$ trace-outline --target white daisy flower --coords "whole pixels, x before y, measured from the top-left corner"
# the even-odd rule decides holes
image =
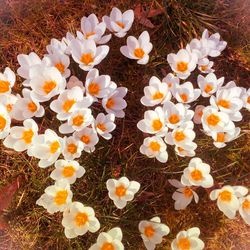
[[[160,136],[164,136],[168,129],[165,125],[165,114],[163,109],[161,108],[163,107],[156,107],[155,110],[149,110],[144,113],[144,119],[140,120],[137,124],[137,128],[143,132],[146,133],[159,135]]]
[[[121,229],[118,227],[114,227],[116,228],[113,228],[107,232],[104,232],[100,233],[97,239],[97,242],[88,249],[90,250],[124,250],[124,246],[121,241],[123,236]]]
[[[173,102],[169,101],[168,101],[164,103],[163,109],[165,113],[165,117],[166,125],[171,129],[177,128],[179,125],[187,121],[190,121],[192,118],[194,114],[194,111],[190,110],[181,103],[174,104]]]
[[[190,74],[196,67],[196,66],[198,59],[196,54],[194,53],[189,53],[191,52],[185,49],[180,49],[177,54],[172,53],[167,56],[167,60],[172,70],[176,73],[178,78],[184,79],[188,78]]]
[[[146,31],[143,31],[137,40],[134,36],[129,36],[127,39],[127,45],[120,48],[121,53],[126,57],[136,60],[138,64],[147,64],[149,60],[149,55],[148,55],[151,51],[153,47],[152,43],[150,41],[150,37],[148,32]]]
[[[52,214],[59,211],[62,212],[67,208],[70,203],[71,203],[73,194],[72,193],[70,189],[70,186],[68,182],[64,180],[60,180],[55,182],[55,184],[50,186],[45,189],[44,193],[36,202],[37,205],[42,206],[51,214]]]
[[[223,85],[224,81],[224,77],[217,79],[216,75],[213,73],[209,73],[209,74],[204,77],[205,76],[199,75],[198,76],[197,81],[198,85],[201,90],[201,95],[204,97],[209,97],[213,94],[218,90],[219,90],[222,85]]]
[[[35,121],[31,119],[27,119],[23,122],[23,126],[15,126],[10,129],[10,133],[5,139],[3,142],[4,146],[9,148],[13,148],[15,151],[20,152],[27,150],[28,150],[28,154],[30,154],[30,151],[29,151],[32,146],[34,142],[35,137],[38,135],[38,127]]]
[[[109,51],[109,46],[105,45],[99,46],[97,47],[94,40],[84,40],[82,41],[78,39],[75,39],[71,41],[70,46],[72,54],[74,61],[78,63],[80,68],[84,70],[84,71],[88,71],[101,62],[107,55]]]
[[[128,10],[123,13],[117,8],[115,7],[113,7],[111,13],[110,12],[110,17],[108,16],[104,16],[103,19],[107,27],[115,36],[120,37],[120,38],[125,36],[132,25],[134,20],[134,14],[133,10]]]
[[[14,119],[19,120],[23,120],[34,117],[43,117],[45,112],[44,108],[43,107],[31,94],[31,90],[26,88],[25,87],[22,91],[22,93],[23,97],[19,97],[17,101],[15,103],[13,107],[12,115]]]
[[[0,103],[0,139],[2,139],[6,137],[9,133],[10,132],[11,118],[9,115],[9,114],[6,108]]]
[[[76,183],[75,182],[77,178],[80,178],[85,174],[85,170],[82,166],[81,167],[77,161],[65,160],[57,160],[55,163],[55,169],[51,172],[50,176],[53,180],[57,181],[61,180],[65,180],[70,184]]]
[[[199,60],[198,61],[198,68],[201,72],[206,74],[211,73],[212,73],[216,70],[212,69],[212,68],[214,64],[215,63],[211,61],[207,58],[203,58]]]
[[[45,168],[51,165],[57,160],[61,153],[63,149],[64,145],[64,139],[60,138],[53,130],[49,129],[47,129],[44,134],[36,136],[33,141],[33,145],[30,149],[30,153],[29,156],[33,156],[39,159],[40,159],[38,166],[42,168]]]
[[[14,86],[16,79],[15,73],[8,67],[6,67],[3,73],[0,73],[0,95],[5,94],[10,94],[12,90],[10,89]]]
[[[162,223],[161,224],[161,219],[158,217],[154,217],[150,220],[141,220],[138,226],[144,244],[147,250],[154,250],[157,244],[160,244],[162,241],[163,237],[169,234],[170,230],[168,226]]]
[[[183,231],[179,232],[174,240],[171,244],[171,250],[188,250],[186,249],[195,250],[200,250],[204,249],[205,246],[203,241],[200,238],[199,240],[200,231],[198,227],[194,227],[187,230],[188,231]]]
[[[139,191],[140,187],[140,183],[139,183],[135,181],[130,181],[125,177],[121,177],[121,178],[117,180],[113,179],[108,179],[106,183],[106,186],[109,192],[108,191],[109,198],[113,201],[115,205],[118,209],[122,209],[126,206],[128,201],[132,201],[134,199],[134,195]]]
[[[172,73],[168,73],[163,79],[162,82],[167,84],[168,87],[172,94],[175,91],[173,91],[178,85],[179,87],[180,81],[180,79],[173,74]]]
[[[233,130],[235,127],[233,122],[232,122],[227,114],[221,111],[219,111],[215,108],[211,106],[206,106],[202,111],[203,113],[201,119],[203,128],[205,132],[209,134],[212,131],[219,132],[223,132]]]
[[[247,195],[247,196],[240,198],[239,199],[240,206],[239,208],[239,212],[244,221],[249,225],[250,225],[250,195]]]
[[[144,88],[144,95],[141,99],[141,103],[145,106],[154,106],[159,104],[163,104],[165,102],[170,100],[172,95],[168,88],[168,85],[160,81],[161,80],[154,76],[150,78],[149,85]]]
[[[96,43],[97,44],[104,44],[108,42],[111,38],[111,34],[107,35],[104,36],[105,30],[106,30],[106,26],[105,22],[101,22],[99,23],[97,16],[94,14],[92,14],[87,17],[82,17],[81,22],[81,29],[82,33],[78,32],[77,33],[77,37],[80,39],[84,40],[93,39]]]
[[[95,215],[93,208],[86,206],[79,202],[72,202],[64,212],[63,215],[62,225],[64,226],[65,230],[64,229],[65,235],[69,239],[77,237],[79,235],[83,235],[87,233],[88,231],[92,233],[93,233],[97,232],[100,228],[100,224],[98,220]]]
[[[63,77],[58,69],[54,67],[44,67],[36,66],[31,68],[30,73],[30,87],[32,88],[31,97],[39,102],[45,102],[49,100],[53,97],[59,94],[65,89],[66,85],[66,81],[64,77]]]
[[[103,98],[107,96],[113,92],[117,87],[117,86],[113,81],[112,83],[111,79],[109,75],[99,75],[99,73],[98,69],[93,69],[89,71],[86,77],[85,86],[86,90],[86,94],[89,95],[94,98],[95,101],[98,101],[97,97],[98,98]]]
[[[62,153],[65,159],[68,160],[73,160],[80,157],[82,153],[82,151],[84,147],[83,143],[79,140],[77,140],[72,136],[65,138],[65,142],[64,147]]]
[[[83,86],[83,82],[79,80],[76,76],[71,76],[68,81],[66,85],[67,90],[68,89],[71,89],[77,86],[81,88],[82,92],[83,95],[85,92],[85,87]]]
[[[240,207],[240,203],[238,199],[238,198],[242,198],[244,196],[248,193],[248,189],[242,186],[233,186],[227,185],[220,188],[222,189],[217,189],[213,190],[210,194],[210,199],[213,200],[217,200],[217,205],[220,211],[221,211],[230,219],[231,219],[235,218],[236,212]]]
[[[171,180],[168,180],[171,185],[177,188],[177,190],[173,193],[172,197],[175,202],[174,206],[176,210],[181,210],[185,209],[192,201],[194,197],[195,203],[198,203],[199,199],[199,198],[196,192],[190,187],[183,185],[182,184],[182,183],[177,180],[173,179],[169,179]]]
[[[161,137],[157,136],[151,136],[153,137],[148,137],[144,139],[143,143],[140,148],[140,152],[150,158],[155,158],[159,161],[163,163],[167,162],[168,158],[167,147]]]
[[[210,174],[210,166],[202,161],[200,158],[196,157],[197,158],[192,158],[189,163],[188,167],[185,168],[181,177],[181,183],[186,186],[200,186],[204,188],[209,188],[213,186],[214,185],[214,181],[212,176]]]
[[[94,125],[96,130],[98,134],[104,138],[104,139],[109,140],[112,138],[111,132],[116,128],[116,124],[114,123],[115,119],[115,118],[114,114],[109,114],[105,115],[104,113],[99,113],[95,120]]]
[[[233,129],[228,131],[222,132],[217,132],[211,131],[210,135],[211,135],[214,141],[213,144],[218,148],[222,148],[226,146],[226,142],[229,142],[238,138],[241,130],[239,127],[237,127]]]
[[[242,120],[242,116],[240,112],[239,112],[243,106],[243,102],[241,98],[241,92],[242,92],[241,88],[237,87],[233,87],[231,88],[218,90],[216,94],[216,98],[215,96],[211,96],[210,100],[210,104],[214,107],[218,108],[219,110],[224,112],[227,113],[232,121],[240,121]]]
[[[12,119],[13,117],[13,108],[18,99],[19,97],[20,99],[19,95],[15,96],[17,95],[9,94],[3,94],[1,95],[0,96],[0,104],[4,106]]]
[[[194,114],[193,121],[195,124],[200,124],[202,123],[201,118],[203,114],[203,109],[206,107],[202,105],[197,105],[195,108]]]
[[[173,90],[173,94],[177,101],[181,103],[189,103],[193,102],[198,99],[201,93],[201,90],[199,89],[194,89],[194,88],[191,82],[186,82],[178,86]]]
[[[125,109],[127,107],[127,103],[126,102],[123,98],[126,96],[127,92],[127,88],[123,87],[119,87],[111,93],[106,97],[104,97],[102,101],[102,105],[106,112],[110,114],[114,114],[116,116],[114,117],[122,118],[125,116],[125,112],[122,110]]]
[[[93,152],[95,150],[95,146],[99,141],[99,139],[96,132],[93,128],[87,127],[85,127],[85,128],[79,131],[74,132],[73,136],[77,139],[75,140],[80,140],[83,144],[83,150],[89,153]]]
[[[64,90],[58,97],[55,101],[54,99],[50,104],[50,109],[57,113],[57,116],[56,116],[58,120],[67,120],[72,114],[74,112],[80,109],[81,108],[88,108],[92,103],[92,99],[87,97],[83,97],[83,93],[82,89],[78,86],[72,87],[74,88]]]

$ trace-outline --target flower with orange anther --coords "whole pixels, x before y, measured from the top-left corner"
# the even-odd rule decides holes
[[[11,88],[14,86],[16,79],[15,73],[8,67],[7,66],[2,74],[0,71],[0,95],[4,94],[8,94],[11,93]]]
[[[8,112],[5,106],[3,106],[0,102],[0,139],[3,139],[4,138],[9,134],[11,122],[11,117],[10,117]]]
[[[239,199],[240,204],[239,211],[240,214],[244,221],[249,225],[250,225],[250,195],[247,195],[247,196],[240,198]]]
[[[79,140],[78,140],[72,136],[65,138],[64,148],[63,149],[62,153],[65,159],[68,160],[74,160],[75,158],[79,158],[81,156],[83,148],[84,148],[83,142],[82,142]]]

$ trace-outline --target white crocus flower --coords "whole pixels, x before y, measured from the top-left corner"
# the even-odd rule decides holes
[[[138,64],[147,64],[149,60],[149,55],[148,55],[151,51],[153,47],[152,43],[150,41],[150,37],[148,32],[146,31],[143,31],[137,40],[134,36],[129,36],[127,39],[127,45],[120,48],[121,53],[126,57],[136,60]]]
[[[3,139],[4,138],[9,134],[11,122],[11,117],[10,117],[8,112],[6,108],[0,103],[0,139]]]
[[[126,96],[127,92],[127,88],[123,87],[119,87],[116,89],[106,97],[104,97],[102,101],[102,105],[106,112],[110,114],[114,114],[116,116],[114,117],[122,118],[125,116],[125,112],[122,110],[125,109],[127,106],[127,104],[124,98]]]
[[[168,129],[165,125],[165,114],[161,106],[154,109],[156,110],[149,110],[144,113],[144,119],[139,121],[137,124],[138,129],[145,133],[154,134],[161,136],[164,136]]]
[[[193,120],[195,124],[200,124],[202,123],[201,118],[203,114],[203,109],[206,107],[202,105],[198,105],[195,107],[195,111],[194,115]]]
[[[168,85],[161,81],[161,80],[154,76],[150,77],[149,86],[146,86],[144,89],[144,95],[141,99],[141,103],[145,106],[154,106],[160,104],[162,104],[171,99],[171,93],[169,90]]]
[[[208,53],[209,55],[209,50],[208,43],[207,39],[200,39],[194,38],[194,40],[193,38],[189,44],[187,44],[186,49],[192,53],[196,54],[199,60],[207,59]]]
[[[98,135],[97,134],[95,130],[95,129],[89,127],[85,127],[85,128],[79,131],[74,132],[73,136],[74,136],[75,139],[81,141],[83,144],[83,150],[89,153],[93,152],[95,150],[95,146],[99,141]]]
[[[76,87],[76,86],[81,88],[83,95],[85,92],[85,87],[83,86],[83,82],[79,80],[76,76],[71,76],[68,81],[66,85],[66,89],[71,89],[75,87]]]
[[[60,133],[65,134],[72,133],[75,131],[79,131],[90,125],[93,121],[94,119],[92,115],[92,110],[88,108],[81,108],[71,113],[71,114],[68,118],[67,122],[61,125],[60,125],[59,129]]]
[[[190,53],[190,51],[184,49],[180,49],[177,54],[174,54],[172,53],[167,56],[167,60],[169,64],[172,69],[177,75],[179,78],[184,79],[188,78],[191,73],[196,67],[196,66],[198,59],[196,54],[192,53]]]
[[[192,201],[194,197],[195,203],[198,203],[199,199],[198,195],[197,194],[191,187],[183,185],[182,183],[177,180],[173,179],[169,179],[171,180],[168,180],[171,185],[177,188],[177,190],[173,193],[172,197],[175,202],[174,206],[176,210],[181,210],[185,209]]]
[[[240,214],[244,221],[249,225],[250,225],[250,195],[247,195],[247,196],[240,198],[239,199],[240,204],[239,211]]]
[[[116,128],[116,124],[114,123],[115,119],[115,118],[114,114],[109,114],[105,115],[104,113],[99,113],[94,122],[95,128],[98,134],[107,140],[110,140],[112,137],[111,132]]]
[[[180,85],[180,79],[173,74],[172,73],[168,73],[163,79],[162,82],[166,84],[167,84],[168,87],[171,92],[172,93],[173,93],[175,88]]]
[[[71,33],[71,36],[69,35],[70,33],[67,33],[66,40],[64,37],[60,42],[58,39],[52,38],[49,45],[46,46],[46,49],[49,54],[58,53],[58,52],[63,54],[67,52],[67,44],[66,42],[70,40],[69,38],[73,35]]]
[[[73,194],[72,193],[70,189],[70,186],[68,182],[64,180],[60,180],[55,182],[55,184],[50,186],[45,189],[44,193],[36,202],[37,205],[42,206],[51,214],[52,214],[59,211],[62,212],[66,209],[71,202]]]
[[[78,63],[80,68],[84,70],[84,71],[88,71],[101,62],[107,55],[109,51],[109,46],[105,45],[100,46],[96,46],[95,41],[93,40],[84,40],[82,41],[78,39],[75,39],[71,41],[70,46],[72,54],[74,61]]]
[[[218,91],[223,84],[224,82],[224,77],[217,79],[216,75],[213,73],[209,73],[209,74],[204,77],[205,76],[199,75],[197,81],[198,85],[201,90],[201,95],[204,97],[209,97],[213,94]]]
[[[197,147],[197,144],[192,142],[193,143],[184,144],[181,146],[176,145],[175,148],[175,150],[176,154],[180,156],[181,157],[191,157],[195,156],[195,151]]]
[[[188,109],[184,104],[180,103],[174,104],[173,102],[169,101],[168,101],[164,103],[163,110],[165,113],[165,117],[166,125],[171,129],[177,128],[179,125],[185,122],[192,120],[193,114],[194,116],[194,111]]]
[[[242,89],[238,87],[234,87],[230,88],[217,90],[216,97],[215,96],[211,96],[210,100],[210,104],[214,107],[218,108],[221,111],[225,112],[229,116],[232,121],[241,121],[242,119],[242,114],[239,112],[243,106],[243,102],[241,97]]]
[[[53,180],[57,181],[62,180],[66,180],[69,184],[73,184],[76,180],[77,178],[81,178],[85,173],[85,169],[81,166],[79,164],[77,161],[65,160],[57,160],[55,163],[55,169],[51,172],[50,176]]]
[[[38,133],[38,127],[35,121],[31,119],[28,119],[23,122],[23,126],[15,126],[10,129],[10,133],[5,139],[3,143],[6,147],[11,148],[18,152],[21,152],[25,150],[28,150],[28,154],[30,154],[30,149],[33,145],[34,144],[34,140]]]
[[[201,93],[201,90],[199,89],[194,89],[193,84],[190,82],[186,82],[178,86],[173,90],[173,94],[177,101],[185,104],[193,102],[198,99]]]
[[[133,10],[128,10],[123,13],[117,8],[115,7],[111,10],[110,16],[104,16],[103,19],[107,27],[115,36],[120,37],[120,38],[125,36],[132,25],[134,20],[134,14]]]
[[[114,203],[117,208],[120,209],[124,208],[127,204],[128,201],[132,201],[134,199],[134,195],[139,191],[140,187],[140,183],[139,183],[135,181],[130,181],[125,177],[121,177],[121,178],[117,180],[113,179],[108,179],[106,183],[107,188],[109,192],[108,193],[109,197]]]
[[[65,138],[65,142],[64,147],[62,153],[65,159],[68,160],[72,160],[81,156],[82,152],[82,151],[84,147],[83,143],[81,141],[77,140],[72,136]]]
[[[94,14],[90,14],[88,17],[84,16],[81,20],[81,29],[82,33],[78,32],[77,33],[77,37],[80,39],[84,40],[93,39],[96,43],[97,44],[104,44],[108,42],[111,38],[111,34],[107,35],[104,36],[105,30],[106,30],[106,26],[105,22],[101,22],[99,23],[97,16]]]
[[[140,148],[140,152],[150,158],[155,158],[159,161],[163,163],[167,162],[168,158],[167,147],[161,137],[157,136],[152,136],[154,137],[148,137],[144,139],[143,143]]]
[[[143,242],[147,250],[154,250],[156,247],[156,245],[161,243],[163,239],[163,237],[169,234],[170,230],[168,226],[162,223],[161,224],[161,219],[158,217],[153,217],[152,219],[148,220],[144,220],[140,221],[139,225],[138,225],[141,236],[143,240]]]
[[[44,108],[43,107],[31,94],[31,90],[27,88],[25,88],[22,90],[23,98],[19,97],[13,107],[13,110],[12,115],[13,113],[13,118],[17,120],[23,120],[34,117],[43,117],[45,112]]]
[[[190,186],[200,186],[204,188],[209,188],[213,186],[214,185],[214,181],[212,176],[210,174],[210,166],[202,161],[200,158],[196,157],[191,159],[187,168],[185,168],[181,177],[181,182],[183,185]]]
[[[4,94],[0,95],[0,104],[4,106],[9,114],[12,119],[13,117],[13,109],[15,104],[20,97],[19,95],[7,94]]]
[[[107,232],[104,232],[100,233],[97,239],[97,242],[88,249],[90,250],[124,250],[124,246],[121,241],[122,241],[122,237],[123,235],[121,229],[118,227],[114,227],[116,228],[113,228]]]
[[[171,250],[200,250],[204,249],[205,246],[203,241],[200,238],[199,240],[200,231],[198,227],[195,227],[191,228],[186,231],[182,231],[178,233],[175,239],[171,244]]]
[[[0,97],[3,94],[10,94],[11,92],[11,88],[14,86],[16,79],[15,73],[8,67],[6,67],[3,73],[0,73]]]
[[[207,58],[203,58],[199,60],[198,61],[198,68],[201,72],[206,74],[211,73],[212,73],[216,70],[212,69],[212,68],[214,64],[215,63],[211,61]]]
[[[97,232],[100,228],[100,224],[98,220],[95,215],[93,208],[86,206],[79,202],[72,202],[63,213],[63,217],[62,224],[65,228],[64,232],[66,237],[70,239],[73,238],[77,237],[79,235],[83,235],[87,233],[88,231],[92,233],[93,233]]]
[[[40,159],[38,166],[42,168],[45,168],[51,165],[57,160],[63,149],[64,145],[64,140],[57,135],[53,130],[47,129],[44,134],[39,135],[35,137],[33,141],[33,145],[30,149],[30,152],[29,156],[33,156],[39,159]]]
[[[243,107],[245,107],[249,112],[250,110],[250,87],[248,90],[244,89],[246,91],[242,91],[241,98],[242,96],[243,103]]]
[[[217,189],[213,190],[210,194],[210,199],[213,200],[217,200],[217,205],[220,211],[222,211],[227,217],[231,219],[235,218],[236,212],[240,207],[240,203],[238,198],[240,198],[244,196],[248,193],[248,189],[242,186],[233,186],[227,185],[220,188],[222,189]]]

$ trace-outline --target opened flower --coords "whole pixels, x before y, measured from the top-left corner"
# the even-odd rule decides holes
[[[178,86],[179,86],[180,82],[180,79],[173,74],[172,73],[168,73],[163,79],[162,82],[166,84],[167,84],[168,88],[171,92],[172,93],[173,93],[175,88]]]
[[[11,93],[11,88],[14,86],[16,79],[15,73],[8,67],[6,67],[3,73],[0,73],[0,95],[4,94],[8,94]]]
[[[214,64],[215,63],[206,58],[201,58],[203,59],[198,60],[198,68],[201,72],[207,74],[212,73],[216,70],[212,69],[212,68]]]
[[[15,96],[17,95],[9,94],[4,94],[0,95],[0,103],[2,107],[3,105],[6,109],[6,110],[9,114],[12,119],[13,117],[13,109],[15,104],[20,97],[18,96],[20,95]]]
[[[73,160],[80,157],[82,153],[82,151],[84,147],[83,143],[79,140],[76,139],[72,136],[65,138],[65,140],[64,147],[62,153],[65,159],[68,160]]]
[[[7,109],[0,103],[0,139],[3,139],[4,138],[9,134],[11,122],[11,119],[8,112],[7,113]]]
[[[247,196],[240,198],[239,199],[240,205],[239,212],[244,221],[249,225],[250,225],[250,195],[247,195]]]

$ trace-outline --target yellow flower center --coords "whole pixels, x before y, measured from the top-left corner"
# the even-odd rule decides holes
[[[134,54],[137,58],[142,59],[145,53],[143,50],[144,49],[138,48],[137,47],[134,51]]]
[[[85,35],[87,39],[91,36],[95,35],[96,33],[92,31],[92,32],[85,33],[87,34]]]
[[[177,65],[177,70],[181,72],[183,72],[187,71],[188,67],[188,63],[184,62],[178,62]]]
[[[75,217],[75,222],[78,227],[80,227],[84,225],[88,222],[88,215],[85,213],[78,212]]]
[[[186,136],[183,131],[177,131],[176,133],[175,131],[174,137],[176,141],[181,141],[185,139],[186,137]]]
[[[98,95],[100,90],[100,88],[98,84],[93,82],[89,84],[88,89],[88,90],[91,95]]]
[[[71,143],[67,145],[67,151],[72,154],[75,154],[77,151],[77,146],[73,143]]]
[[[169,88],[171,88],[173,84],[170,82],[167,84]]]
[[[183,93],[184,94],[180,94],[180,98],[181,98],[183,102],[187,102],[188,101],[188,97],[187,94]]]
[[[103,244],[100,250],[115,250],[115,249],[112,243],[109,243],[107,242]]]
[[[29,105],[27,105],[29,110],[33,113],[37,111],[37,105],[32,101],[27,104]]]
[[[68,191],[66,190],[62,190],[57,192],[55,198],[54,196],[54,201],[56,205],[61,206],[59,205],[64,205],[66,202],[68,195]]]
[[[146,227],[145,226],[144,233],[146,236],[147,237],[149,238],[154,236],[155,232],[155,229],[150,225]]]
[[[22,139],[24,140],[26,144],[30,144],[32,141],[34,134],[33,130],[31,129],[24,131],[22,135]]]
[[[82,115],[78,115],[74,117],[72,121],[73,125],[78,127],[82,125],[84,121],[84,116]]]
[[[247,103],[250,104],[250,95],[247,99]]]
[[[120,28],[124,29],[125,26],[123,22],[116,21],[116,23]]]
[[[94,58],[93,58],[91,53],[85,53],[87,54],[82,54],[82,56],[80,60],[80,61],[86,65],[88,65],[94,61]]]
[[[185,187],[183,191],[184,196],[188,198],[192,196],[193,196],[192,189],[191,189],[187,187]]]
[[[214,114],[210,114],[207,118],[208,119],[206,119],[208,124],[212,126],[216,126],[220,121],[220,120],[219,116],[218,116]]]
[[[177,149],[179,152],[183,152],[185,150],[181,147],[177,147]]]
[[[7,123],[5,118],[4,117],[0,115],[0,130],[3,130],[5,128],[6,124]]]
[[[158,91],[153,95],[153,100],[155,100],[162,99],[164,97],[163,93],[162,93]]]
[[[175,114],[173,114],[169,117],[169,121],[171,124],[175,124],[179,122],[180,120],[179,116]]]
[[[204,65],[200,66],[200,67],[202,71],[206,71],[208,68],[208,66],[207,65]]]
[[[54,81],[46,81],[43,86],[44,87],[42,87],[44,92],[47,94],[49,94],[57,85],[58,84]]]
[[[177,243],[178,248],[181,250],[190,250],[191,244],[189,239],[187,238],[180,238]]]
[[[65,178],[69,178],[73,176],[75,172],[75,168],[72,166],[65,166],[63,169],[62,174]]]
[[[217,106],[218,105],[224,108],[229,109],[230,107],[230,101],[224,100],[225,99],[221,99],[217,102]]]
[[[105,124],[101,123],[98,123],[97,126],[97,128],[104,132],[105,130],[106,132],[106,128]]]
[[[160,119],[155,119],[154,121],[153,119],[152,126],[153,130],[155,131],[159,131],[163,126],[162,121],[161,123]]]
[[[0,80],[0,93],[4,93],[9,91],[10,87],[10,82],[6,81]]]
[[[196,169],[192,171],[191,174],[190,173],[192,179],[196,181],[199,181],[203,179],[203,176],[201,171]]]
[[[232,198],[232,193],[229,191],[225,190],[223,191],[219,194],[219,198],[224,202],[230,202]]]
[[[89,144],[90,142],[90,137],[88,135],[84,135],[81,137],[81,141],[86,144]]]
[[[154,141],[153,141],[151,142],[150,142],[149,146],[152,151],[158,152],[160,149],[160,144],[158,142]]]
[[[13,104],[7,104],[6,107],[7,111],[10,112],[11,112],[13,108]]]
[[[60,72],[60,73],[64,73],[65,72],[65,68],[64,64],[60,63],[56,63],[55,66]]]
[[[216,142],[224,142],[225,140],[225,134],[222,132],[218,133],[217,132],[217,137]]]
[[[110,98],[109,98],[106,104],[106,107],[109,109],[113,108],[115,104],[115,103],[114,99]]]
[[[127,189],[122,185],[119,185],[121,186],[116,187],[115,193],[118,197],[122,197],[126,195],[126,193]]]
[[[213,86],[209,84],[206,84],[206,85],[204,89],[205,92],[208,93],[213,90]]]
[[[68,113],[72,107],[76,102],[74,99],[69,99],[67,100],[63,103],[62,108],[64,111],[64,112]]]
[[[57,151],[60,147],[60,145],[58,141],[55,141],[51,143],[50,148],[50,153],[53,154],[57,152]]]
[[[202,109],[201,111],[198,112],[198,116],[201,117],[202,117],[203,113]]]
[[[245,210],[250,210],[250,201],[247,199],[246,198],[242,204],[242,208]]]

